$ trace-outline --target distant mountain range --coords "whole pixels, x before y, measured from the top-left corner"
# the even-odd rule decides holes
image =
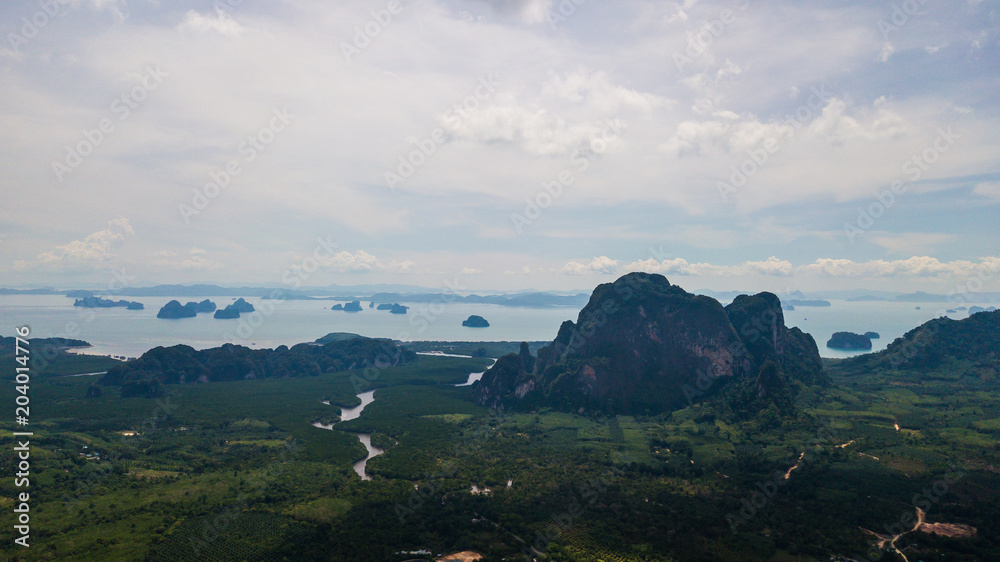
[[[403,302],[416,303],[451,303],[490,304],[515,307],[583,307],[589,298],[587,294],[566,295],[544,292],[480,295],[473,294],[464,296],[437,292],[426,288],[421,292],[349,292],[345,289],[357,290],[358,287],[341,288],[337,287],[299,290],[259,287],[247,287],[231,288],[200,284],[196,285],[160,285],[142,288],[129,288],[112,292],[102,291],[42,289],[0,289],[0,295],[62,295],[77,299],[85,299],[100,295],[132,297],[176,297],[195,298],[218,297],[254,297],[281,300],[308,300],[373,301],[378,304]]]
[[[283,300],[308,300],[373,301],[377,303],[409,302],[413,303],[454,302],[522,307],[549,307],[554,306],[583,307],[590,297],[585,293],[570,294],[557,291],[523,291],[507,293],[459,295],[443,293],[436,289],[412,285],[392,284],[380,284],[345,286],[309,287],[294,290],[278,287],[225,287],[209,284],[189,285],[159,285],[151,287],[131,287],[116,291],[94,290],[63,290],[54,288],[20,289],[0,288],[0,295],[63,295],[78,299],[94,296],[147,297],[253,297]],[[795,306],[829,306],[828,300],[843,300],[858,302],[961,303],[954,296],[922,292],[900,293],[853,289],[845,290],[806,292],[798,291],[779,294],[783,302]],[[1000,291],[961,294],[962,303],[1000,303]],[[748,291],[725,291],[697,290],[692,293],[708,296],[725,303],[734,301],[739,295],[754,294]]]

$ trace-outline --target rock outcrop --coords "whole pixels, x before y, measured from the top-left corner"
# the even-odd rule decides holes
[[[691,391],[705,392],[704,386],[726,386],[718,381],[759,381],[759,393],[778,392],[792,379],[806,384],[826,382],[815,341],[799,330],[785,328],[780,300],[771,293],[739,297],[727,308],[711,297],[693,295],[670,283],[662,275],[634,273],[598,287],[576,322],[564,322],[552,344],[539,350],[533,365],[531,356],[523,347],[520,354],[505,356],[486,373],[473,392],[477,402],[490,407],[524,409],[546,406],[568,411],[598,411],[610,413],[659,413],[685,406],[691,399]]]
[[[207,299],[199,303],[189,302],[182,306],[179,301],[175,300],[168,302],[165,306],[161,308],[157,315],[157,318],[166,319],[194,318],[198,313],[207,313],[214,312],[217,308],[216,304]]]
[[[465,321],[461,324],[465,327],[474,328],[486,328],[491,327],[489,323],[485,318],[476,315],[472,315]]]
[[[872,349],[872,343],[869,336],[848,332],[836,332],[826,344],[828,348],[833,349],[853,351],[862,350],[868,350]]]
[[[333,306],[331,310],[339,311],[343,311],[355,313],[363,311],[360,301],[354,301],[344,304],[338,304]]]

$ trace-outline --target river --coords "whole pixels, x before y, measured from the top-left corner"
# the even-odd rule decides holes
[[[366,472],[367,462],[386,451],[372,445],[371,440],[371,434],[357,433],[357,437],[367,451],[367,456],[353,465],[353,469],[363,480],[367,481],[373,479]],[[356,395],[362,403],[358,406],[341,410],[341,419],[339,423],[359,418],[366,407],[375,401],[375,390],[371,390]],[[457,387],[469,387],[482,378],[485,372],[475,372],[469,374],[466,383],[453,385]],[[317,420],[310,424],[317,428],[327,430],[333,430],[337,424],[323,424]],[[426,355],[458,357],[469,358],[469,356],[450,355],[438,353],[426,353]],[[327,399],[324,404],[331,405]]]

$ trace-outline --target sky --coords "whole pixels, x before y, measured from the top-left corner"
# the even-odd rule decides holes
[[[0,287],[94,288],[186,282],[295,287],[384,283],[479,291],[586,290],[630,271],[659,272],[686,289],[801,291],[860,288],[904,292],[1000,291],[1000,2],[984,0],[832,1],[360,0],[180,0],[21,0],[0,2]]]

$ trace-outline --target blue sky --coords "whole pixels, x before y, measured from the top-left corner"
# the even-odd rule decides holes
[[[163,283],[280,284],[289,270],[305,285],[395,283],[441,287],[456,280],[469,290],[586,289],[631,270],[658,271],[686,288],[804,291],[840,288],[948,292],[967,285],[1000,292],[1000,114],[1000,2],[983,0],[890,2],[495,0],[238,1],[38,0],[0,4],[0,156],[4,201],[0,211],[0,286],[101,286],[123,277],[136,286]]]

